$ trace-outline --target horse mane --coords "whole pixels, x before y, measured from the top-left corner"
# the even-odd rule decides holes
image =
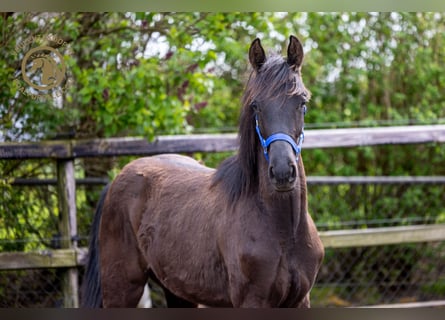
[[[255,113],[251,105],[254,100],[269,100],[275,98],[281,94],[282,96],[303,95],[308,101],[310,97],[310,92],[305,88],[300,74],[300,70],[295,70],[287,63],[285,59],[277,54],[275,54],[268,58],[258,71],[252,70],[248,79],[242,98],[242,108],[240,116],[238,136],[239,142],[239,149],[236,155],[229,158],[223,161],[218,168],[213,178],[212,185],[221,184],[226,192],[231,203],[235,203],[240,197],[254,194],[258,191],[259,185],[259,159],[258,155],[263,151],[255,130]]]

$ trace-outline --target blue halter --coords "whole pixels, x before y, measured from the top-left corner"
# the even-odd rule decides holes
[[[258,117],[256,113],[255,117],[256,127],[256,131],[264,151],[264,155],[267,162],[269,162],[268,149],[271,143],[278,141],[285,141],[289,143],[292,147],[294,151],[296,156],[297,162],[302,149],[302,144],[304,140],[304,128],[303,128],[298,140],[298,145],[291,136],[283,133],[275,133],[271,135],[266,139],[263,138],[260,131]],[[306,112],[306,107],[305,105],[303,111],[305,115]]]

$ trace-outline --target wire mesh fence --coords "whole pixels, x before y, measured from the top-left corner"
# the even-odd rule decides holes
[[[405,244],[354,248],[327,248],[325,259],[312,292],[312,298],[313,306],[325,307],[330,306],[339,307],[402,303],[445,299],[445,242],[432,242],[428,243]]]
[[[18,270],[0,271],[0,308],[38,308],[42,307],[49,308],[57,308],[63,306],[63,293],[61,287],[62,269],[31,269],[27,270]]]
[[[341,307],[414,302],[445,299],[445,241],[420,243],[365,247],[337,248],[326,248],[326,255],[315,285],[311,294],[312,307]],[[16,308],[35,307],[44,307],[55,308],[63,306],[62,277],[63,269],[30,269],[27,270],[0,271],[0,307],[12,307]],[[157,296],[153,301],[153,307],[164,307],[162,297]],[[156,288],[154,294],[160,295]],[[84,271],[82,266],[79,271]]]

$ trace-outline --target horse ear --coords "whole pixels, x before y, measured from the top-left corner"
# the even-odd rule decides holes
[[[257,71],[259,71],[260,67],[265,63],[266,57],[265,52],[261,45],[260,39],[256,38],[252,43],[249,50],[249,60],[253,68]]]
[[[287,58],[287,62],[292,68],[295,71],[299,70],[302,64],[304,55],[303,48],[303,47],[300,41],[296,37],[291,35],[289,44],[287,52],[288,56]]]

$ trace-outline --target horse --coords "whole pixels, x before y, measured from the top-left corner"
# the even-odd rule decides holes
[[[163,154],[135,159],[128,164],[103,191],[97,206],[92,227],[85,274],[82,307],[133,307],[137,305],[149,277],[164,290],[168,307],[195,307],[199,304],[212,307],[310,307],[310,293],[324,256],[324,249],[312,218],[308,213],[306,180],[301,151],[304,135],[304,116],[310,93],[303,83],[300,71],[304,54],[301,42],[294,36],[290,36],[286,58],[276,53],[267,57],[258,37],[251,43],[248,56],[252,69],[244,90],[239,123],[239,148],[235,155],[224,160],[216,169],[208,168],[192,158],[176,154]]]

